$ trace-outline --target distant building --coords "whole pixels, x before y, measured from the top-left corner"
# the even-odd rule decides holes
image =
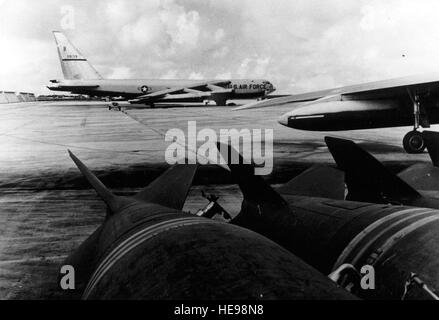
[[[0,104],[18,103],[21,102],[32,102],[36,101],[35,95],[32,93],[21,92],[5,91],[0,91]]]

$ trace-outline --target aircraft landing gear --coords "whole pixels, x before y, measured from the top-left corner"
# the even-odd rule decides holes
[[[123,110],[122,109],[122,108],[117,102],[113,102],[108,106],[108,110],[111,111],[115,109],[117,109],[119,111]]]
[[[227,99],[216,99],[214,100],[217,106],[227,106]]]
[[[412,101],[414,110],[413,112],[414,118],[414,130],[406,134],[403,140],[403,146],[405,150],[408,154],[419,154],[424,152],[426,148],[424,138],[421,132],[417,131],[420,127],[421,118],[421,114],[420,109],[421,111],[420,99],[418,94],[413,94],[408,89],[409,96]]]
[[[426,147],[424,139],[422,133],[416,130],[415,130],[406,134],[406,135],[403,140],[403,145],[406,152],[410,154],[419,154],[424,152]]]

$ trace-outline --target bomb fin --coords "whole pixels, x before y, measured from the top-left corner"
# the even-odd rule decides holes
[[[338,200],[344,200],[345,194],[345,182],[344,184],[345,175],[343,171],[333,168],[325,166],[314,166],[276,189],[276,191],[283,195],[283,194],[303,196],[316,197]]]
[[[255,175],[255,170],[254,165],[244,161],[243,157],[233,148],[229,145],[218,143],[217,147],[226,163],[227,163],[232,175],[232,177],[238,184],[242,192],[245,199],[257,202],[266,202],[283,205],[286,201],[260,176]]]
[[[325,141],[333,157],[339,168],[345,172],[345,179],[348,189],[348,193],[347,200],[366,202],[409,204],[415,199],[421,197],[418,192],[395,174],[388,170],[385,166],[369,153],[364,150],[352,141],[338,138],[326,137]]]
[[[438,132],[428,131],[424,131],[422,134],[429,154],[433,164],[433,166],[438,167],[439,167],[439,134]]]
[[[76,165],[80,171],[97,193],[107,205],[110,210],[113,213],[117,212],[120,208],[122,204],[121,199],[115,195],[91,172],[86,165],[81,162],[69,149],[68,151],[69,155]]]
[[[176,164],[170,168],[140,192],[134,196],[136,200],[155,203],[170,208],[181,210],[183,207],[190,189],[198,167],[198,165],[180,165]]]

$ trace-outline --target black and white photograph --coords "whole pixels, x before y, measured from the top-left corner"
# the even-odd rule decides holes
[[[38,301],[127,300],[164,303],[163,318],[182,319],[227,318],[264,319],[277,303],[297,301],[439,301],[439,2],[434,0],[79,0],[0,0],[0,300]]]

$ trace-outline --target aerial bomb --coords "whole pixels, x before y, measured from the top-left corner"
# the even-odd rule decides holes
[[[326,277],[280,246],[260,235],[240,227],[181,212],[196,170],[196,165],[177,165],[172,167],[146,188],[133,197],[114,196],[80,160],[70,153],[71,157],[85,177],[108,206],[108,214],[105,222],[65,261],[64,265],[72,266],[76,273],[76,289],[66,293],[68,298],[97,299],[141,299],[154,300],[169,299],[173,300],[196,299],[206,300],[255,299],[355,299],[352,295]]]
[[[281,245],[323,273],[332,275],[343,266],[349,266],[359,273],[364,266],[372,267],[375,273],[375,283],[373,290],[359,290],[358,294],[363,298],[380,299],[437,299],[436,291],[439,287],[439,211],[434,209],[377,204],[330,199],[323,196],[327,186],[322,187],[319,198],[308,195],[296,195],[285,186],[278,191],[272,188],[259,176],[255,176],[253,166],[244,163],[242,157],[229,146],[228,156],[240,160],[239,164],[229,164],[233,178],[241,188],[244,198],[240,212],[231,223],[256,231]],[[315,192],[316,183],[299,177],[304,190],[310,190],[309,185],[313,186]],[[415,284],[420,282],[424,284],[423,288]],[[328,179],[328,183],[340,181]]]

